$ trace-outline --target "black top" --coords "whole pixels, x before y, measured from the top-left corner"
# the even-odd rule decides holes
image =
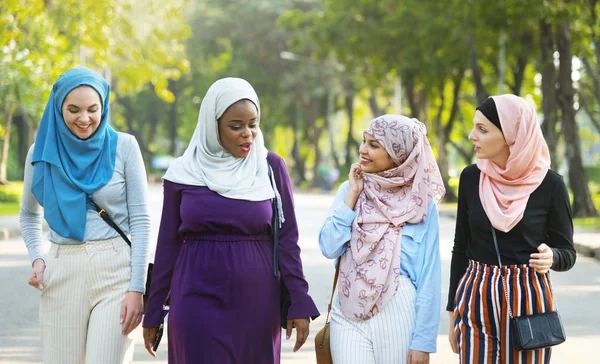
[[[528,264],[531,254],[537,252],[537,248],[542,242],[552,248],[554,259],[552,269],[556,271],[567,271],[575,264],[576,256],[573,240],[573,229],[569,196],[562,176],[553,171],[549,170],[541,184],[529,197],[522,220],[507,233],[496,230],[497,239],[503,265]],[[480,169],[474,164],[465,168],[461,174],[459,184],[459,196],[454,245],[451,266],[451,271],[447,310],[452,312],[454,305],[454,299],[459,281],[466,271],[469,259],[487,264],[498,265],[491,229],[491,224],[480,201],[479,192]]]

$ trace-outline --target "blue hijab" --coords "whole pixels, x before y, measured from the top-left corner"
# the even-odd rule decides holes
[[[97,73],[89,69],[80,67],[71,69],[60,76],[55,83],[44,111],[37,134],[32,159],[33,168],[32,193],[44,209],[44,217],[51,229],[62,237],[83,241],[86,223],[87,197],[108,183],[114,173],[118,135],[108,124],[109,113],[110,85]],[[83,140],[74,135],[67,127],[62,114],[62,105],[69,92],[78,87],[83,85],[91,87],[99,94],[102,105],[101,120],[97,129],[90,138]]]

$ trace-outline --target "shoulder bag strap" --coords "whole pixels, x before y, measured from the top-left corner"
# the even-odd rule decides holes
[[[272,219],[273,241],[273,272],[275,277],[279,276],[278,275],[278,251],[279,239],[280,223],[280,219],[277,200],[276,201],[276,196],[271,200],[272,210]],[[275,192],[275,187],[273,179],[273,173],[272,168],[267,161],[268,169],[268,175],[273,189]]]
[[[328,305],[328,312],[326,322],[329,322],[329,315],[332,308],[332,303],[339,275],[339,271],[341,259],[340,255],[336,264],[336,268],[334,278],[331,296],[330,301]]]
[[[511,308],[510,301],[508,297],[508,287],[504,278],[502,265],[495,230],[493,226],[491,226],[494,244],[496,252],[500,270],[500,274],[502,281],[505,294],[505,299],[506,299],[509,316],[511,319],[513,316]],[[550,279],[549,273],[545,273],[552,296],[553,304],[555,311],[556,309],[556,302],[554,293]]]
[[[110,217],[106,212],[105,210],[99,207],[91,197],[89,199],[97,212],[98,216],[99,216],[110,226],[116,231],[118,232],[120,236],[124,239],[127,244],[131,247],[131,242],[127,236]]]

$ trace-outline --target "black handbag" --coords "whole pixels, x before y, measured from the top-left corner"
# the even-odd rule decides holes
[[[271,200],[272,208],[273,250],[273,262],[274,276],[279,277],[278,256],[279,232],[281,223],[278,205],[276,197]],[[285,285],[281,277],[280,313],[280,325],[283,329],[287,329],[287,320],[289,309],[291,305],[291,297],[289,291]],[[272,169],[270,165],[268,165],[268,174],[273,188],[275,191],[275,186],[273,186]]]
[[[502,273],[501,276],[510,319],[511,332],[513,337],[513,345],[515,349],[519,351],[526,350],[534,350],[546,348],[563,343],[566,339],[566,337],[560,316],[557,310],[543,313],[513,317],[506,282]],[[498,260],[500,267],[502,266],[495,230],[492,225],[492,232]],[[553,306],[556,307],[556,301],[548,273],[546,273],[552,294]]]
[[[105,210],[101,208],[90,198],[91,203],[97,212],[98,215],[110,226],[119,233],[119,234],[131,248],[131,241],[127,236],[110,217]],[[145,288],[145,292],[143,296],[143,313],[145,313],[151,283],[151,279],[153,267],[153,263],[148,263],[147,276]]]

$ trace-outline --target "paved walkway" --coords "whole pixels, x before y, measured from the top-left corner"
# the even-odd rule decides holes
[[[0,225],[12,239],[2,241],[0,235],[0,279],[2,290],[0,305],[3,309],[0,319],[0,364],[36,364],[41,362],[38,310],[39,295],[36,290],[27,286],[26,279],[31,269],[25,246],[19,237],[18,217],[0,217]],[[553,276],[562,317],[565,322],[568,340],[553,352],[553,363],[593,363],[597,345],[600,341],[600,317],[597,312],[597,304],[600,300],[600,265],[598,260],[582,257],[571,271]],[[322,327],[331,289],[332,263],[321,255],[316,242],[318,231],[331,202],[332,195],[305,194],[299,193],[296,198],[297,215],[300,227],[300,243],[306,275],[310,285],[310,292],[323,315],[311,325],[311,334],[307,343],[298,353],[292,353],[293,338],[282,343],[282,364],[315,364],[313,342],[315,333]],[[440,248],[442,255],[444,283],[448,280],[454,224],[452,207],[441,207]],[[431,356],[431,362],[437,364],[456,363],[458,357],[451,353],[447,341],[448,317],[442,314],[438,339],[438,353]],[[138,328],[134,359],[134,363],[151,364],[166,364],[166,341],[161,346],[157,359],[151,358],[143,348],[141,332]],[[151,235],[155,238],[157,233],[162,195],[159,185],[151,185],[150,197],[152,228]],[[578,251],[583,254],[583,248],[589,248],[591,252],[599,248],[600,234],[577,232],[575,239],[578,243]],[[447,287],[443,285],[442,297],[447,296]]]

